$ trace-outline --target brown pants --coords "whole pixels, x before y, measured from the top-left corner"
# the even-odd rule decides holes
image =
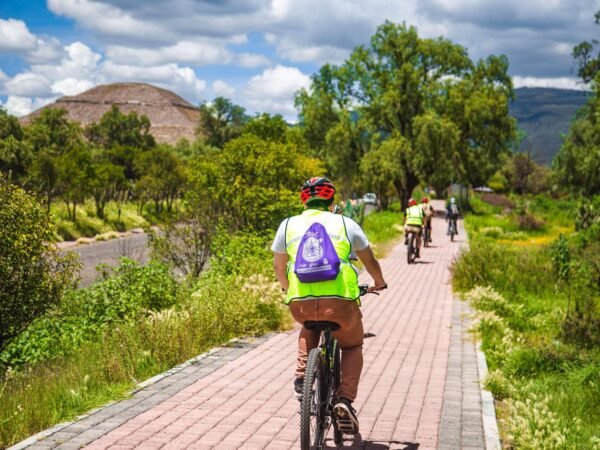
[[[327,298],[310,300],[296,301],[289,304],[291,313],[295,320],[301,324],[308,320],[317,321],[329,321],[338,323],[341,327],[332,334],[338,342],[341,350],[341,383],[337,395],[352,401],[356,398],[358,386],[363,364],[362,346],[363,342],[363,334],[362,315],[356,302]],[[305,371],[308,355],[311,349],[316,348],[319,343],[320,333],[316,330],[308,330],[303,326],[299,334],[296,376],[302,378]]]

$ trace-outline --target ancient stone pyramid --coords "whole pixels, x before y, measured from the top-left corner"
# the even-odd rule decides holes
[[[62,108],[66,110],[70,119],[79,123],[83,126],[99,121],[103,114],[109,110],[112,105],[117,105],[122,113],[128,113],[134,111],[141,115],[146,115],[151,121],[151,132],[157,141],[174,144],[179,138],[186,138],[193,141],[200,114],[199,109],[172,92],[152,85],[143,83],[113,83],[115,84],[100,85],[75,96],[64,96],[22,118],[22,123],[26,124],[43,110],[47,108]]]

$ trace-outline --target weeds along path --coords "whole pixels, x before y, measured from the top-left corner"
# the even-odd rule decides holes
[[[363,302],[365,332],[375,335],[365,339],[364,351],[365,361],[358,397],[355,403],[359,416],[362,438],[344,442],[346,447],[359,449],[387,449],[484,448],[479,391],[476,368],[462,361],[475,355],[474,345],[466,344],[461,335],[451,336],[453,315],[460,324],[460,307],[453,299],[448,268],[465,238],[461,223],[458,241],[451,243],[445,233],[447,224],[438,216],[434,221],[432,248],[422,249],[418,264],[406,265],[405,246],[400,243],[381,263],[390,288],[379,297],[368,296]],[[139,391],[131,398],[105,408],[31,443],[31,448],[46,448],[129,449],[133,448],[196,449],[284,449],[299,448],[299,406],[292,389],[298,329],[289,332],[273,334],[245,345],[221,349],[173,372],[155,383]],[[433,206],[443,211],[443,202],[436,202]],[[466,432],[462,422],[470,424]],[[362,282],[370,281],[363,273]]]

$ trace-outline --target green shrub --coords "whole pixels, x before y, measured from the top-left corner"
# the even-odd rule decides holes
[[[76,265],[72,256],[62,257],[51,243],[55,231],[45,208],[34,198],[21,189],[10,184],[0,175],[0,318],[0,351],[5,348],[9,341],[19,335],[30,323],[50,309],[58,304],[64,292],[72,282]]]
[[[124,259],[118,268],[105,268],[105,277],[112,276],[96,283],[88,288],[70,291],[65,295],[57,309],[37,319],[0,353],[0,366],[16,369],[48,359],[66,355],[76,350],[84,343],[94,338],[108,326],[134,319],[148,309],[156,311],[173,306],[176,300],[177,285],[167,266],[152,261],[146,266],[140,266],[134,261]]]

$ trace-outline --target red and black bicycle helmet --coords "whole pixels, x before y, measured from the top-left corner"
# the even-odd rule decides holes
[[[332,182],[327,177],[313,177],[304,183],[301,190],[301,200],[303,204],[315,199],[322,200],[328,200],[333,199],[336,191]]]
[[[428,203],[429,201],[430,200],[426,197],[423,197],[421,201],[423,203]]]

